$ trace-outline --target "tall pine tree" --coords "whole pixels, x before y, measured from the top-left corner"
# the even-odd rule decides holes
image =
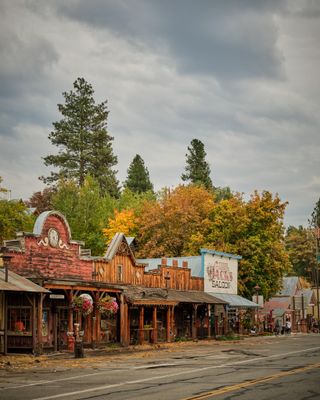
[[[127,178],[124,183],[124,187],[125,187],[136,193],[143,193],[149,191],[153,191],[153,185],[150,180],[149,172],[141,156],[137,154],[134,158],[129,167],[127,171]]]
[[[202,184],[205,188],[209,189],[213,189],[212,182],[210,176],[210,167],[208,163],[205,159],[206,153],[204,149],[204,145],[201,141],[197,139],[193,139],[191,142],[191,146],[187,148],[189,152],[186,156],[186,160],[185,173],[183,173],[181,177],[183,181],[188,181],[194,184]]]
[[[320,228],[320,197],[317,202],[311,215],[311,220],[310,218],[309,222],[311,226],[311,227],[316,228]]]
[[[54,129],[49,136],[50,141],[59,148],[59,153],[55,155],[49,155],[43,158],[46,166],[52,166],[58,169],[57,173],[52,171],[50,177],[40,177],[46,183],[56,182],[61,178],[75,180],[79,186],[83,185],[86,175],[89,174],[96,178],[102,192],[107,192],[113,196],[119,196],[119,191],[118,182],[116,178],[116,171],[111,168],[117,164],[117,157],[113,154],[112,143],[113,138],[107,133],[107,119],[108,115],[107,104],[107,100],[97,105],[93,97],[94,91],[91,84],[87,83],[84,78],[79,78],[73,83],[74,90],[62,93],[66,104],[58,104],[58,108],[63,118],[59,121],[53,123]]]

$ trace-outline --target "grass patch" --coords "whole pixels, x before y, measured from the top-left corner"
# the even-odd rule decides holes
[[[239,335],[229,334],[230,335],[226,335],[216,336],[216,340],[223,341],[228,341],[241,340],[241,337]]]

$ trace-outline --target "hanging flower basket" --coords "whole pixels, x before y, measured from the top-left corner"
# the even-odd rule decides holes
[[[93,309],[93,301],[92,297],[88,294],[82,294],[79,296],[74,296],[71,305],[74,310],[81,313],[84,316],[90,315],[92,313]]]
[[[101,314],[105,316],[112,317],[118,312],[119,307],[115,299],[109,296],[108,296],[101,299],[99,300],[96,305],[100,313]]]

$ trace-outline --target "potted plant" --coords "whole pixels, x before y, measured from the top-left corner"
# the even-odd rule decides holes
[[[74,310],[81,313],[84,316],[90,315],[92,313],[93,309],[93,302],[92,297],[88,294],[82,294],[79,296],[74,296],[72,300],[72,304],[71,305]]]
[[[118,312],[119,307],[116,301],[116,299],[109,296],[106,296],[98,301],[96,305],[100,313],[101,314],[105,316],[112,317]]]

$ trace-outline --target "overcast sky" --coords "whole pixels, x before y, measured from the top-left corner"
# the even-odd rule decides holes
[[[36,1],[0,0],[0,175],[4,180],[3,185],[12,191],[12,197],[25,199],[44,187],[37,176],[50,174],[41,158],[57,151],[48,138],[53,122],[60,119],[56,104],[63,102],[62,92],[71,90],[76,77],[83,77],[94,86],[96,102],[107,99],[109,112],[108,129],[114,138],[113,149],[118,158],[117,177],[121,183],[125,180],[128,166],[136,154],[141,154],[156,190],[166,186],[177,186],[185,165],[187,148],[194,137],[204,143],[212,173],[211,177],[215,186],[227,186],[248,196],[256,189],[278,193],[281,199],[289,202],[285,219],[286,225],[306,225],[320,193],[320,1],[240,0],[68,0]]]

